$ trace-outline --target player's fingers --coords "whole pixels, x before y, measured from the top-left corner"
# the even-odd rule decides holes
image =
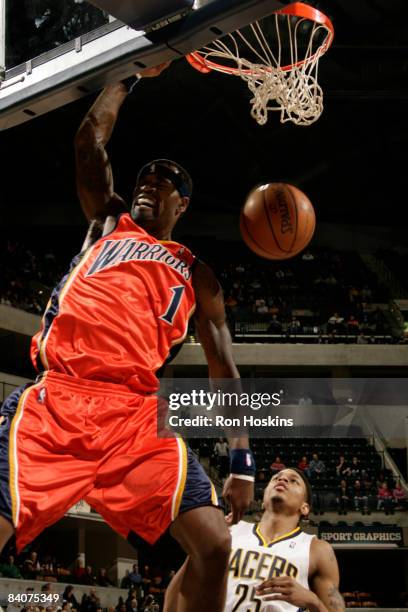
[[[283,594],[288,595],[289,593],[288,589],[284,587],[279,587],[275,586],[273,587],[265,587],[261,589],[257,588],[256,589],[256,593],[261,595],[270,594],[275,594],[273,593],[279,594]]]
[[[232,501],[231,504],[231,512],[233,516],[232,521],[233,519],[233,524],[236,524],[243,518],[245,510],[238,506]]]
[[[276,600],[287,601],[288,599],[288,597],[282,594],[278,594],[274,595],[269,595],[264,598],[263,601],[272,601]]]
[[[258,585],[257,588],[271,587],[288,585],[291,583],[291,579],[288,577],[284,576],[280,577],[277,577],[265,580]]]

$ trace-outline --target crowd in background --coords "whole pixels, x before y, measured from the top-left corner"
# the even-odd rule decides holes
[[[132,570],[127,570],[125,575],[117,584],[109,578],[106,568],[100,568],[96,571],[91,565],[84,566],[80,560],[76,561],[71,568],[66,568],[50,557],[40,558],[36,551],[32,551],[18,560],[11,553],[0,562],[0,575],[5,578],[33,580],[41,582],[48,581],[34,591],[49,596],[57,593],[55,586],[56,582],[72,583],[65,588],[63,595],[54,601],[48,600],[45,605],[25,605],[16,602],[7,606],[8,612],[55,612],[61,609],[65,612],[102,612],[102,608],[111,612],[157,612],[162,609],[166,588],[175,574],[175,570],[157,571],[146,565],[139,571],[138,565],[134,564]],[[115,608],[109,609],[94,587],[117,587],[128,590],[127,598],[120,596]],[[81,597],[76,593],[74,584],[92,587]],[[33,587],[27,587],[26,594],[34,593]]]
[[[269,341],[274,337],[280,342],[305,340],[308,335],[315,343],[355,342],[359,344],[395,342],[399,339],[390,330],[389,322],[378,304],[387,302],[390,297],[384,287],[380,287],[357,254],[352,252],[339,252],[323,249],[307,252],[293,260],[272,262],[259,258],[240,263],[225,263],[215,262],[214,266],[224,290],[226,310],[232,333],[236,340],[244,340],[251,331],[262,331],[263,339]],[[70,259],[46,245],[29,246],[22,240],[8,239],[0,247],[0,303],[37,314],[42,314],[52,289],[67,271]]]

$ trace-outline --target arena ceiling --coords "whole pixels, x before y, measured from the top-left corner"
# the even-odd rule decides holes
[[[200,75],[183,60],[177,61],[160,78],[143,80],[124,105],[109,148],[118,192],[129,197],[138,166],[154,157],[172,157],[187,166],[195,181],[194,207],[216,218],[218,212],[238,212],[248,190],[259,181],[285,181],[294,183],[309,195],[321,221],[398,226],[407,222],[406,188],[408,137],[408,26],[405,20],[405,0],[324,0],[312,3],[331,17],[336,30],[333,47],[321,61],[320,80],[325,92],[325,107],[322,117],[310,128],[279,124],[278,115],[272,114],[266,126],[258,126],[249,114],[249,95],[240,79],[217,74]],[[40,223],[81,223],[74,187],[73,140],[76,128],[94,98],[90,97],[0,134],[3,164],[1,222],[10,225]]]

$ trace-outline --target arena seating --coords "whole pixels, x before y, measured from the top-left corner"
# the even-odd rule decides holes
[[[234,341],[245,341],[321,343],[390,343],[398,341],[392,334],[382,308],[377,305],[387,303],[390,297],[385,288],[380,286],[357,253],[332,251],[328,249],[315,249],[291,260],[272,262],[248,254],[244,258],[242,249],[237,245],[229,250],[234,262],[229,262],[213,253],[203,253],[203,259],[208,260],[217,273],[224,290],[227,314]],[[56,244],[8,239],[0,247],[1,262],[0,302],[37,314],[43,311],[52,288],[68,269],[70,257],[67,250]],[[189,332],[194,335],[193,326]]]
[[[383,482],[387,482],[388,490],[393,491],[396,482],[391,471],[383,467],[383,458],[365,438],[329,439],[289,439],[269,438],[267,439],[252,439],[251,446],[256,460],[257,470],[255,489],[256,504],[254,510],[259,510],[265,486],[274,472],[271,468],[277,457],[286,467],[297,467],[302,458],[306,456],[308,464],[315,453],[324,464],[324,472],[319,475],[306,473],[313,488],[313,511],[318,514],[325,512],[349,512],[357,509],[363,513],[377,512],[378,502],[378,490]],[[189,442],[200,457],[210,457],[210,462],[216,469],[216,457],[212,454],[211,441],[195,439]],[[356,480],[360,480],[368,500],[363,504],[355,503],[353,486]],[[390,500],[389,504],[381,504],[380,512],[393,513],[395,508],[404,510],[408,508],[406,499],[402,505]],[[339,501],[339,486],[342,479],[346,480],[348,491],[348,498],[343,505]],[[345,474],[337,473],[336,469],[341,455],[345,456],[346,464],[351,469]],[[358,465],[354,470],[352,463],[353,457],[357,457]]]

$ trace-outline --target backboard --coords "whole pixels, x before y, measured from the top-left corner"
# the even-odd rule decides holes
[[[0,12],[3,49],[0,55],[0,61],[4,66],[3,80],[0,87],[0,129],[5,129],[29,120],[99,89],[108,83],[125,78],[141,69],[179,58],[219,37],[271,12],[282,5],[276,0],[213,0],[204,4],[192,5],[192,0],[94,0],[92,5],[82,0],[21,0],[17,10],[11,0],[0,0]],[[115,17],[128,18],[132,25],[125,24]]]

